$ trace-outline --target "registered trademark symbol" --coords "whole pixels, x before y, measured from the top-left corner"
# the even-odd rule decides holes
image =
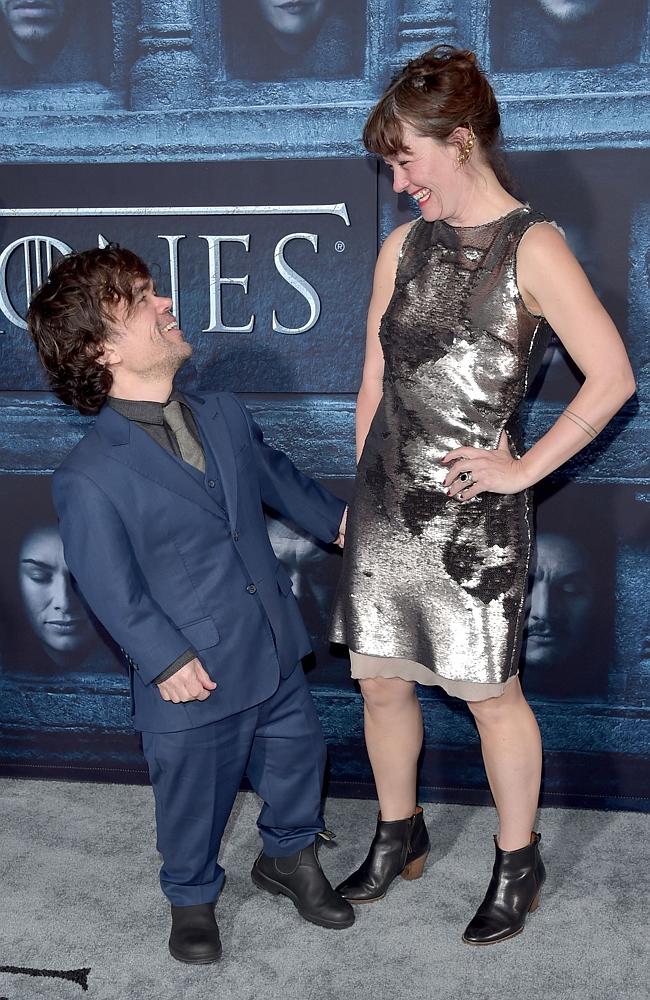
[[[339,240],[335,242],[334,247],[337,253],[341,253],[345,251],[346,247],[345,243],[344,242]]]

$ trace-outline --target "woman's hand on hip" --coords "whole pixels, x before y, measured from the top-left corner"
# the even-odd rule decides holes
[[[520,492],[528,487],[522,462],[511,455],[506,434],[502,433],[497,450],[492,450],[469,447],[463,447],[452,450],[442,459],[443,465],[450,465],[444,484],[450,497],[463,503],[484,492],[491,492],[501,494],[514,494]]]

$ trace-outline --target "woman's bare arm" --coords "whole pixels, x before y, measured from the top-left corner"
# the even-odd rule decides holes
[[[517,258],[518,284],[525,303],[530,310],[545,317],[585,377],[583,385],[553,426],[517,462],[503,446],[492,452],[476,449],[456,449],[445,456],[444,463],[454,462],[446,480],[452,496],[462,491],[462,499],[467,500],[485,490],[500,493],[514,493],[533,485],[555,470],[589,443],[599,433],[635,390],[634,376],[621,338],[614,324],[598,299],[580,265],[568,247],[561,233],[549,223],[531,227],[521,240]],[[471,471],[476,484],[466,488],[456,477],[464,471]]]
[[[406,236],[413,223],[408,223],[398,227],[390,233],[383,244],[376,263],[371,300],[368,308],[365,357],[361,387],[358,394],[356,409],[356,456],[358,461],[364,446],[371,423],[383,394],[384,359],[379,336],[380,324],[393,293],[399,253]]]
[[[635,392],[635,380],[622,340],[613,322],[594,292],[583,270],[558,230],[549,224],[532,227],[521,241],[518,258],[518,272],[520,289],[525,302],[532,310],[543,314],[584,376],[585,381],[558,421],[530,449],[522,459],[530,484],[535,483],[556,469],[589,443],[606,425],[612,417]]]

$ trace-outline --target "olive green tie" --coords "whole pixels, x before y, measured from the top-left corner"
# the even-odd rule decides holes
[[[163,406],[163,419],[175,437],[183,460],[200,471],[205,472],[205,457],[202,449],[189,430],[184,418],[181,405],[178,401],[172,401]]]

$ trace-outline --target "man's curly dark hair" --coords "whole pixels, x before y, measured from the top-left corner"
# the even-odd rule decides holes
[[[111,338],[111,311],[122,301],[128,310],[133,306],[136,281],[149,280],[150,274],[146,265],[135,253],[110,243],[106,248],[96,248],[70,254],[56,263],[45,282],[32,297],[27,316],[28,327],[41,361],[47,372],[53,391],[64,402],[73,406],[82,414],[96,414],[104,403],[112,385],[112,372],[100,359],[105,345]]]

